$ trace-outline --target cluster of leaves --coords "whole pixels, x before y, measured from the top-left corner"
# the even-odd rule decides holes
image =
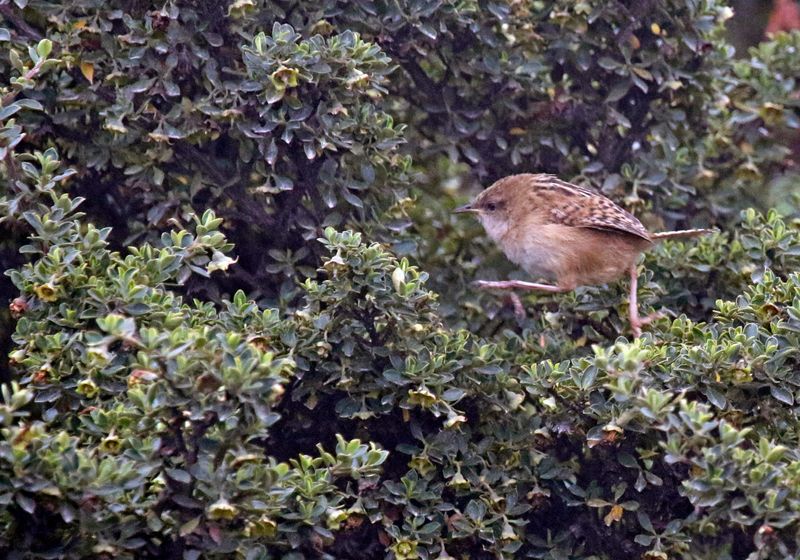
[[[24,64],[19,54],[15,51],[8,56],[17,73],[0,87],[0,161],[3,165],[3,179],[10,183],[17,182],[20,177],[20,165],[24,167],[27,163],[18,163],[15,157],[15,149],[26,136],[21,125],[16,122],[16,118],[20,112],[26,109],[41,110],[42,106],[38,101],[28,98],[18,98],[19,93],[36,85],[36,78],[43,72],[53,67],[58,60],[49,58],[53,45],[51,41],[43,39],[34,47],[28,47],[25,54],[29,64]],[[0,264],[4,270],[9,266],[19,262],[20,239],[16,235],[17,231],[7,226],[0,237]],[[4,355],[0,360],[0,380],[6,381],[5,376],[1,374],[10,342],[11,318],[7,310],[3,309],[0,313],[0,351]],[[0,44],[10,38],[8,30],[0,29]],[[4,221],[0,214],[0,225]],[[20,187],[24,189],[24,183],[20,183]],[[0,289],[0,293],[4,294],[5,290]]]
[[[267,24],[256,26],[239,7],[215,2],[185,2],[149,8],[130,4],[117,8],[82,0],[68,3],[41,3],[15,14],[16,34],[6,33],[0,74],[8,76],[34,31],[22,20],[47,21],[44,32],[55,41],[62,64],[27,95],[39,101],[47,111],[29,119],[28,145],[41,151],[55,145],[78,174],[72,179],[75,190],[87,199],[86,212],[117,224],[112,242],[126,244],[143,236],[151,241],[174,220],[184,220],[194,207],[213,208],[226,220],[228,236],[240,247],[240,264],[232,282],[257,298],[289,297],[297,277],[312,273],[318,259],[307,242],[317,237],[324,226],[360,223],[402,198],[410,160],[397,152],[403,130],[385,110],[385,80],[392,68],[389,58],[376,46],[350,30],[317,29],[326,35],[303,36],[274,18]],[[215,297],[221,291],[216,283],[205,282],[204,291]]]
[[[262,334],[280,324],[276,311],[261,311],[240,292],[221,309],[196,301],[189,305],[165,286],[185,279],[192,273],[206,274],[227,268],[233,260],[223,254],[232,247],[218,230],[222,220],[208,210],[192,229],[165,233],[158,247],[143,243],[124,256],[107,248],[110,229],[84,224],[75,209],[82,201],[55,192],[56,183],[67,174],[53,176],[59,162],[51,149],[24,166],[26,188],[1,204],[6,217],[25,219],[34,230],[25,249],[36,260],[10,275],[22,294],[11,306],[19,318],[11,360],[23,375],[5,390],[2,421],[0,500],[4,505],[2,547],[6,553],[63,554],[79,557],[150,555],[195,558],[205,550],[224,555],[236,550],[255,558],[267,554],[262,542],[277,540],[298,548],[310,542],[309,527],[326,537],[358,499],[350,485],[374,483],[388,452],[339,436],[333,453],[319,449],[281,462],[263,453],[280,414],[275,410],[297,371],[291,352],[276,352]],[[352,481],[345,490],[336,486],[343,478]],[[36,414],[30,418],[29,403],[36,403]]]
[[[0,333],[14,320],[11,359],[14,382],[4,386],[0,408],[0,555],[46,557],[435,558],[782,558],[798,556],[798,403],[800,396],[800,221],[776,213],[736,212],[790,164],[799,36],[781,36],[736,62],[721,35],[728,10],[716,1],[340,1],[124,2],[101,6],[92,0],[53,2],[1,4],[0,99],[0,258],[15,295]],[[645,258],[640,293],[643,306],[671,309],[643,340],[629,341],[621,286],[584,288],[563,296],[529,296],[534,315],[519,324],[493,297],[469,291],[468,280],[504,270],[476,229],[445,215],[460,193],[466,163],[484,181],[512,171],[552,171],[589,181],[657,226],[741,217],[732,228],[690,244],[665,242]],[[417,163],[417,204],[406,196],[412,170],[409,151]]]

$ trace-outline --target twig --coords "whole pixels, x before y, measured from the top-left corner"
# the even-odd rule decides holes
[[[9,3],[0,4],[0,14],[13,24],[16,29],[29,38],[38,41],[44,38],[42,34],[26,22],[24,20]]]

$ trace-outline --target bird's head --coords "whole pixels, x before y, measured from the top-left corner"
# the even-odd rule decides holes
[[[510,176],[497,181],[478,195],[471,203],[453,210],[457,213],[473,213],[478,218],[489,236],[495,240],[504,236],[515,221],[515,217],[529,211],[535,193],[528,188],[521,176]]]

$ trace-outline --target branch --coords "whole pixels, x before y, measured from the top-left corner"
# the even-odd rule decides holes
[[[218,420],[218,416],[216,412],[212,411],[206,411],[201,422],[195,424],[190,438],[191,446],[186,456],[186,465],[194,465],[197,461],[200,445],[200,440],[205,434]]]
[[[8,3],[0,4],[0,13],[4,18],[12,23],[17,30],[30,39],[37,41],[41,40],[43,36],[40,32],[31,26],[21,17],[17,14],[15,9]]]
[[[439,100],[442,98],[441,91],[441,85],[432,80],[414,59],[401,59],[400,63],[402,68],[407,72],[418,89],[422,91],[429,100]]]
[[[215,167],[209,159],[208,154],[203,153],[195,146],[186,142],[178,142],[175,146],[176,151],[188,160],[196,164],[222,188],[222,192],[255,224],[270,227],[275,225],[276,219],[264,210],[264,206],[254,201],[238,179],[233,180]]]
[[[12,103],[19,93],[25,90],[24,86],[23,88],[14,90],[8,93],[0,99],[0,106],[6,107]],[[22,76],[23,79],[30,80],[37,76],[46,58],[41,58],[35,65]]]

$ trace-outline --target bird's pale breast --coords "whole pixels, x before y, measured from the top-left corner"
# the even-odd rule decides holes
[[[618,279],[628,270],[638,256],[650,243],[646,240],[619,232],[610,232],[588,228],[580,228],[554,224],[526,224],[527,227],[513,228],[500,242],[501,248],[509,259],[520,266],[535,279],[543,278],[552,281],[563,287],[572,288],[576,286],[604,284]]]

